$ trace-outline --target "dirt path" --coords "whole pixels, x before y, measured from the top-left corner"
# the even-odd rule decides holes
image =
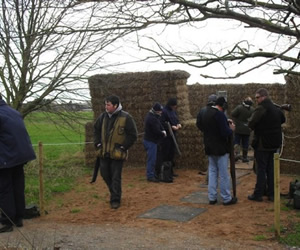
[[[276,242],[272,229],[274,218],[274,204],[266,200],[262,202],[254,202],[247,200],[247,196],[252,193],[255,182],[255,176],[252,172],[239,178],[237,188],[238,204],[231,206],[223,206],[222,203],[214,205],[191,203],[182,201],[183,197],[200,190],[208,190],[203,184],[206,177],[198,174],[199,170],[188,170],[180,169],[176,171],[179,175],[173,183],[148,183],[145,179],[145,170],[141,168],[125,168],[123,172],[123,194],[121,207],[117,210],[112,210],[109,205],[109,193],[100,176],[95,184],[89,184],[91,176],[85,176],[78,180],[76,188],[70,192],[62,195],[57,195],[51,203],[46,206],[49,215],[31,220],[26,220],[24,227],[17,231],[0,235],[0,246],[25,246],[29,247],[34,241],[34,246],[40,249],[52,249],[56,247],[63,249],[243,249],[288,249]],[[140,215],[163,204],[173,206],[184,206],[207,209],[203,213],[186,222],[167,220],[138,218]],[[281,175],[281,193],[288,193],[289,183],[293,177]],[[281,222],[283,226],[288,224],[292,214],[296,211],[281,211]],[[248,164],[238,164],[237,168],[249,169],[252,163]],[[256,238],[265,239],[257,242]]]

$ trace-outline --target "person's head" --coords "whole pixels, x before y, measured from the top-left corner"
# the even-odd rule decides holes
[[[224,112],[227,108],[228,106],[227,102],[225,98],[226,97],[220,96],[222,97],[218,97],[216,100],[215,105],[216,106]]]
[[[110,113],[112,114],[118,107],[120,103],[119,97],[114,95],[112,95],[108,97],[105,100],[105,106],[106,112]]]
[[[264,100],[269,97],[269,95],[268,91],[264,88],[261,88],[257,90],[255,94],[255,98],[257,103],[259,104],[260,103]]]
[[[211,106],[215,105],[215,103],[217,99],[217,95],[213,94],[211,94],[208,98],[208,100],[207,105]]]
[[[243,102],[247,105],[252,106],[253,104],[252,98],[250,97],[246,97]]]
[[[160,115],[162,113],[163,107],[160,103],[159,104],[158,102],[154,104],[152,108],[152,110],[156,113]]]
[[[177,106],[177,99],[175,98],[170,98],[167,103],[166,106],[173,108],[176,108]]]

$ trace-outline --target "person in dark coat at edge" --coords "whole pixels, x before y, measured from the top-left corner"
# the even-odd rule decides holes
[[[20,113],[6,104],[0,95],[0,198],[1,218],[0,233],[13,231],[13,225],[19,227],[23,227],[23,220],[25,212],[25,186],[24,165],[28,162],[36,158],[31,142],[22,117]]]
[[[286,120],[283,111],[274,105],[269,97],[268,91],[264,88],[261,88],[256,91],[255,97],[257,104],[258,104],[249,120],[248,126],[254,131],[254,137],[252,142],[252,146],[255,151],[254,153],[257,166],[257,175],[256,182],[253,194],[248,196],[248,200],[260,202],[263,201],[263,196],[265,191],[265,187],[267,187],[267,195],[269,201],[274,201],[274,155],[279,149],[282,143],[282,130],[281,126]]]
[[[94,144],[97,149],[99,149],[100,165],[100,173],[110,192],[110,202],[112,210],[120,208],[122,191],[121,184],[123,163],[127,158],[128,149],[132,146],[137,139],[137,128],[134,120],[130,114],[122,110],[122,106],[118,96],[112,95],[105,99],[105,107],[106,111],[101,114],[97,119],[94,126]]]
[[[146,116],[145,121],[145,130],[143,143],[144,147],[147,152],[147,158],[146,177],[149,182],[159,182],[158,175],[159,169],[157,169],[157,162],[158,143],[167,135],[165,130],[160,121],[160,117],[163,109],[163,106],[159,103],[155,103]]]
[[[207,109],[203,116],[203,127],[205,151],[206,155],[208,155],[209,165],[209,171],[208,194],[209,204],[213,205],[217,203],[217,195],[218,179],[220,179],[220,195],[223,200],[223,205],[232,205],[237,203],[237,198],[231,196],[230,183],[230,179],[228,171],[228,164],[230,148],[230,137],[234,131],[235,127],[234,123],[226,117],[224,113],[227,108],[227,103],[225,97],[218,97],[215,103],[215,106],[207,107]]]
[[[217,99],[217,95],[215,94],[211,94],[210,96],[209,94],[208,100],[206,106],[202,107],[199,112],[197,116],[196,123],[196,125],[201,132],[203,133],[203,116],[207,109],[207,107],[211,107],[214,106]],[[206,186],[208,183],[209,173],[207,170],[206,174],[206,178],[205,182]],[[204,175],[204,172],[203,174],[201,170],[199,173]]]
[[[176,147],[172,138],[169,131],[167,123],[168,122],[170,123],[171,127],[175,137],[176,137],[176,132],[182,127],[180,123],[176,112],[177,106],[177,99],[175,98],[170,98],[167,103],[163,109],[161,117],[161,122],[167,132],[167,137],[165,137],[162,141],[161,145],[161,149],[162,161],[164,162],[168,161],[172,162],[172,172],[174,177],[177,177],[178,175],[174,173],[174,169],[175,165],[174,158],[175,157]]]
[[[253,102],[251,98],[252,97],[247,97],[244,101],[235,108],[231,113],[231,115],[236,126],[235,132],[234,135],[234,143],[235,159],[236,161],[240,160],[240,146],[242,143],[242,162],[247,163],[245,162],[249,162],[248,156],[249,140],[251,130],[248,126],[248,120],[252,114],[254,110],[253,106],[252,108]]]

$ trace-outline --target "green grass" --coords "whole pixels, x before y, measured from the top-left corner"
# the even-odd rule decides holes
[[[55,193],[60,193],[68,191],[72,189],[75,181],[78,176],[82,176],[88,170],[85,166],[83,153],[85,140],[85,122],[92,121],[93,117],[92,112],[78,112],[76,118],[65,119],[58,115],[40,112],[36,112],[25,118],[25,123],[38,159],[39,155],[38,143],[42,141],[43,170],[44,199],[46,203],[52,198]],[[40,187],[39,174],[39,161],[37,159],[26,165],[25,170],[26,181],[25,192],[27,204],[39,204],[39,191]]]

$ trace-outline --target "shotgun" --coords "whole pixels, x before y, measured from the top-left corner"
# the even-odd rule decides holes
[[[169,132],[173,140],[176,150],[179,155],[181,155],[181,153],[177,142],[175,136],[173,132],[173,130],[170,124],[170,122],[167,122]]]
[[[90,182],[90,183],[94,183],[96,180],[98,175],[100,164],[100,158],[101,157],[97,156],[94,168],[93,176],[91,181]]]

